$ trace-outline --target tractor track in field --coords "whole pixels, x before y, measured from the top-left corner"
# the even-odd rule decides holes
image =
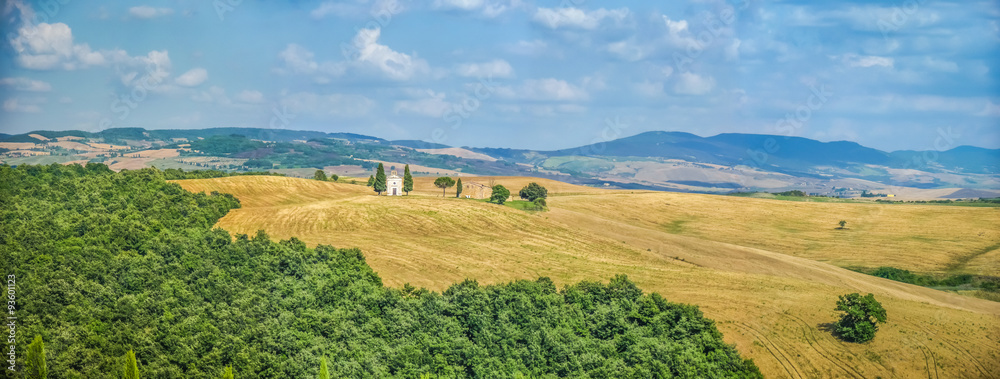
[[[764,346],[768,351],[778,362],[791,378],[804,378],[800,370],[790,358],[790,354],[776,344],[768,338],[760,331],[744,323],[735,323],[733,324],[746,330],[766,344],[770,345],[770,348],[766,345]]]
[[[966,349],[962,348],[946,339],[939,336],[938,333],[932,331],[921,325],[915,325],[928,334],[938,339],[938,341],[946,345],[961,356],[963,356],[979,371],[983,378],[997,378],[997,376],[993,373]]]
[[[819,355],[827,360],[835,366],[839,368],[849,375],[856,378],[864,378],[864,376],[859,372],[845,362],[839,359],[820,343],[820,339],[816,336],[813,328],[801,318],[793,315],[787,315],[797,323],[801,324],[803,335],[806,339],[812,349],[816,351]]]

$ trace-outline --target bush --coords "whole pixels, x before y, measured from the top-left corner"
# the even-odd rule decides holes
[[[545,198],[537,198],[532,202],[535,209],[536,210],[543,210],[547,207],[547,203]]]
[[[842,339],[852,342],[866,342],[873,339],[878,329],[878,323],[885,323],[887,319],[886,312],[880,303],[876,301],[871,293],[863,297],[857,293],[840,296],[835,310],[845,312],[836,325],[836,332]]]

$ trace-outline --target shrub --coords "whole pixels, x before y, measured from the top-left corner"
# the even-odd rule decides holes
[[[537,210],[543,210],[547,207],[547,203],[545,198],[538,198],[533,201],[533,205],[536,211]]]

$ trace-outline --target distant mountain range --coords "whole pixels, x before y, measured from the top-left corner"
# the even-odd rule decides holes
[[[886,152],[846,141],[824,142],[798,137],[727,133],[709,137],[701,137],[690,133],[657,131],[574,148],[546,151],[500,148],[453,147],[419,140],[391,140],[359,134],[278,129],[232,128],[149,130],[138,128],[116,128],[93,133],[82,131],[40,131],[14,135],[0,134],[0,142],[42,142],[31,134],[53,139],[68,136],[82,137],[90,141],[147,148],[177,148],[182,140],[193,141],[207,138],[224,139],[234,136],[260,142],[227,144],[247,151],[217,151],[212,154],[229,159],[253,158],[255,164],[270,164],[276,169],[345,165],[354,162],[367,168],[376,160],[404,162],[473,174],[504,175],[531,175],[587,184],[609,184],[624,188],[650,188],[685,191],[719,192],[741,190],[800,188],[821,193],[849,188],[876,189],[881,185],[920,188],[951,188],[1000,189],[1000,150],[963,146],[944,151],[904,151]],[[12,162],[48,162],[40,157],[8,159]],[[99,160],[91,150],[89,155],[80,155],[91,160]],[[183,156],[209,153],[183,152]],[[296,143],[309,145],[297,148]]]
[[[812,167],[821,166],[839,167],[860,164],[866,164],[900,168],[957,170],[968,173],[993,174],[1000,172],[1000,149],[987,149],[963,145],[947,151],[906,151],[886,152],[846,141],[822,142],[806,138],[751,134],[726,133],[710,137],[701,137],[690,133],[678,132],[653,131],[602,143],[587,145],[576,148],[535,152],[547,156],[593,156],[655,158],[674,159],[731,166],[744,165],[780,172],[795,172]],[[469,148],[474,151],[514,160],[533,151],[527,150],[484,148]]]

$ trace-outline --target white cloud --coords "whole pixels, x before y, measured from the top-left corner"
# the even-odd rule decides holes
[[[221,104],[224,105],[228,105],[232,103],[228,96],[225,94],[225,90],[223,88],[216,86],[211,86],[206,90],[200,91],[192,96],[192,100],[201,102]]]
[[[244,103],[255,104],[264,103],[264,97],[262,93],[258,91],[252,90],[245,90],[237,94],[235,98],[236,100]]]
[[[503,0],[434,0],[433,5],[434,9],[451,10],[458,10],[466,12],[478,12],[486,17],[492,18],[500,15],[506,11],[521,4],[520,1],[516,0],[507,1]]]
[[[375,69],[390,78],[400,80],[409,79],[418,74],[428,73],[429,69],[425,61],[393,50],[387,46],[377,43],[381,32],[379,28],[373,29],[361,29],[352,41],[357,53],[354,61],[361,66]]]
[[[663,94],[665,92],[663,90],[664,86],[663,82],[644,81],[639,83],[634,84],[635,91],[643,95],[651,97],[655,97]]]
[[[455,72],[460,76],[467,77],[490,78],[494,77],[503,78],[507,78],[512,77],[514,73],[512,68],[509,63],[501,59],[497,59],[489,62],[461,64],[456,67]]]
[[[1000,117],[1000,103],[995,104],[991,101],[987,100],[987,101],[984,107],[980,112],[976,113],[977,116],[994,117]]]
[[[16,61],[21,67],[34,70],[50,70],[54,69],[71,70],[83,69],[94,66],[114,66],[124,77],[138,78],[138,67],[145,67],[146,77],[158,82],[166,78],[169,74],[171,64],[167,51],[151,51],[145,56],[131,56],[121,49],[94,51],[86,44],[75,44],[71,29],[64,23],[40,23],[36,25],[27,25],[18,29],[17,35],[8,40],[16,53]]]
[[[629,13],[628,8],[609,10],[602,8],[588,12],[579,8],[567,7],[562,8],[538,8],[533,17],[534,21],[551,29],[566,28],[574,28],[588,30],[593,30],[599,27],[604,20],[609,20],[620,23],[628,17]]]
[[[41,112],[41,108],[37,104],[29,103],[24,103],[21,99],[17,98],[12,98],[4,101],[3,106],[4,111],[11,112],[33,113],[37,113]]]
[[[30,79],[22,77],[9,77],[0,79],[0,86],[5,86],[14,88],[16,90],[34,92],[47,92],[52,89],[50,84],[45,82]]]
[[[507,46],[507,50],[513,54],[524,55],[538,55],[548,50],[548,44],[544,41],[539,39],[537,40],[528,41],[522,40]]]
[[[692,95],[702,95],[711,91],[715,85],[715,81],[711,76],[705,77],[689,72],[686,72],[679,74],[677,82],[674,87],[674,91],[679,94]]]
[[[894,59],[889,57],[871,56],[864,56],[852,53],[843,55],[839,58],[850,67],[860,67],[865,68],[877,66],[886,67],[894,67]]]
[[[327,76],[340,76],[346,73],[348,69],[372,72],[378,75],[397,80],[407,80],[417,76],[430,73],[430,69],[426,61],[407,54],[395,51],[385,45],[378,44],[380,29],[362,29],[357,33],[345,52],[348,59],[343,61],[316,62],[314,53],[297,44],[290,44],[277,56],[282,65],[274,71],[284,74],[301,74],[315,76],[318,83],[329,83]]]
[[[535,79],[527,80],[521,85],[515,88],[509,87],[498,87],[497,92],[500,96],[512,99],[525,100],[554,101],[570,101],[585,100],[589,98],[589,94],[584,89],[561,80],[550,78],[545,79]]]
[[[437,93],[427,90],[427,97],[420,99],[399,101],[395,103],[393,110],[396,113],[408,113],[431,117],[441,117],[449,108],[453,107],[453,104],[445,100],[445,94],[441,93]]]
[[[149,6],[138,6],[129,8],[129,13],[131,17],[143,19],[148,19],[166,16],[170,15],[174,13],[173,9],[167,8],[156,8]]]
[[[648,53],[646,47],[638,45],[633,39],[630,39],[607,44],[607,51],[627,61],[634,62],[642,59],[646,57]]]
[[[175,80],[175,83],[181,86],[188,87],[194,87],[200,85],[205,82],[208,78],[208,73],[206,69],[202,68],[194,68],[177,77]]]
[[[938,71],[951,72],[959,72],[959,66],[954,62],[941,59],[937,59],[932,57],[925,57],[923,64],[927,68]]]
[[[352,17],[361,13],[363,8],[357,4],[353,4],[336,1],[328,1],[321,4],[310,12],[310,16],[317,19],[325,18],[330,15],[334,15],[342,17]]]
[[[732,61],[739,60],[740,56],[739,48],[743,42],[739,39],[734,39],[725,49],[724,54],[726,59]]]
[[[371,99],[361,95],[339,94],[321,95],[309,92],[300,92],[284,96],[279,103],[284,107],[292,114],[306,113],[320,116],[347,117],[358,117],[366,115],[374,108],[375,104]]]
[[[701,46],[699,44],[690,31],[686,20],[682,20],[676,21],[672,20],[667,16],[663,14],[662,18],[667,29],[667,33],[664,37],[668,45],[675,47],[686,48],[690,46]]]

